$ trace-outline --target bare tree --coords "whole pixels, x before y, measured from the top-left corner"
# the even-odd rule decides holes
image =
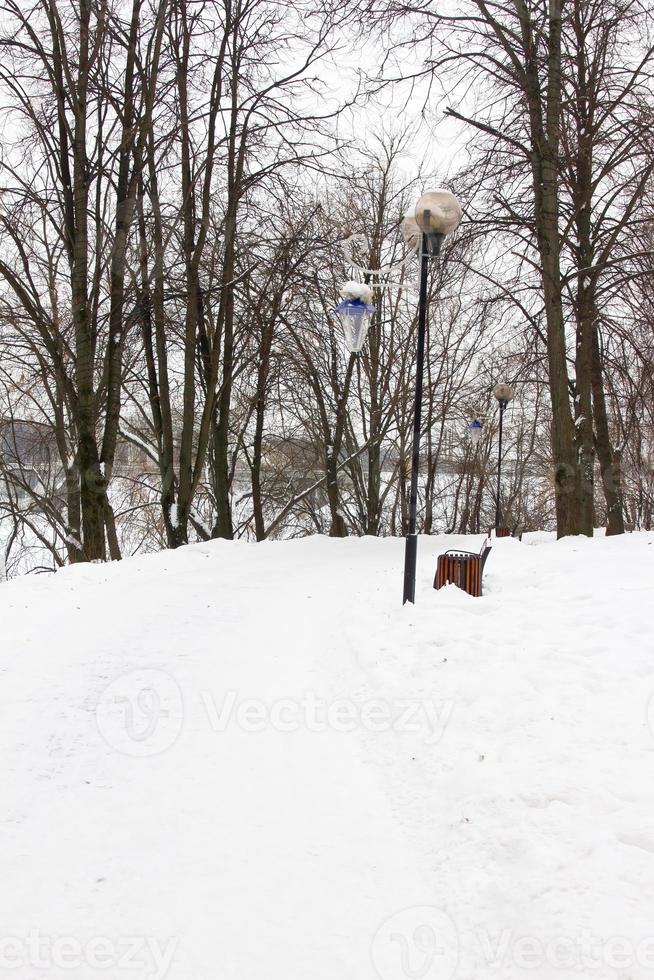
[[[593,533],[593,453],[597,443],[604,475],[614,470],[602,409],[604,384],[596,337],[597,322],[595,293],[606,287],[606,272],[616,264],[615,246],[625,226],[633,217],[650,172],[651,160],[644,155],[643,135],[650,127],[644,94],[649,87],[652,50],[648,37],[648,12],[638,0],[468,0],[452,15],[427,1],[415,3],[371,3],[367,6],[402,37],[407,14],[419,25],[420,47],[429,54],[414,74],[450,86],[448,115],[475,129],[474,163],[478,193],[476,220],[480,228],[514,240],[513,251],[538,279],[547,343],[548,380],[552,407],[552,442],[556,476],[558,533]],[[577,318],[573,356],[569,354],[568,310]],[[619,503],[614,494],[609,503],[613,531],[619,529]],[[457,106],[451,105],[456,90],[462,93]],[[474,109],[468,93],[475,92]],[[575,295],[567,295],[574,281]],[[468,72],[462,81],[462,64]]]
[[[62,465],[67,471],[69,524],[67,539],[70,558],[97,559],[120,556],[113,515],[107,492],[114,461],[120,416],[123,348],[131,320],[125,293],[126,259],[146,136],[150,128],[163,32],[163,0],[150,16],[145,0],[133,0],[126,12],[83,0],[77,5],[64,0],[40,0],[29,6],[6,0],[0,6],[5,23],[0,43],[0,84],[8,100],[6,110],[19,130],[15,151],[4,155],[1,170],[6,206],[1,220],[9,256],[0,262],[0,273],[13,295],[21,316],[18,331],[25,338],[26,327],[34,338],[33,354],[46,359],[47,393],[57,413]],[[62,329],[61,321],[69,318],[70,330]],[[67,267],[66,279],[61,273],[62,261]],[[43,285],[50,289],[43,301]]]

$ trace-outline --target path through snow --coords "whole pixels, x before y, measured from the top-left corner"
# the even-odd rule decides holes
[[[113,565],[80,567],[0,585],[0,710],[1,824],[0,977],[204,980],[434,980],[569,976],[639,980],[654,977],[654,738],[646,717],[654,680],[651,614],[654,536],[642,534],[619,539],[498,541],[488,561],[485,597],[474,600],[451,587],[436,593],[429,587],[437,552],[463,539],[424,538],[419,555],[420,586],[416,608],[400,607],[402,541],[320,539],[259,545],[218,542]]]

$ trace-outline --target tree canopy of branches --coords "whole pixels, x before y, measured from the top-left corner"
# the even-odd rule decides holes
[[[498,379],[515,384],[517,395],[508,415],[503,512],[509,525],[590,534],[599,522],[611,533],[651,524],[654,505],[652,182],[652,15],[641,0],[460,0],[455,8],[428,0],[300,0],[294,5],[255,0],[0,0],[0,82],[4,139],[0,162],[0,537],[10,573],[217,538],[405,533],[416,344],[416,262],[397,230],[424,188],[445,177],[406,168],[413,132],[387,119],[366,142],[347,135],[349,110],[363,118],[359,102],[389,88],[432,123],[442,112],[470,138],[447,179],[464,204],[465,223],[445,247],[430,277],[420,489],[420,529],[477,532],[493,524],[496,406],[490,393]],[[358,357],[345,352],[334,310],[342,282],[353,277],[373,286],[376,307],[365,348]],[[387,51],[367,86],[348,66],[351,38],[363,23]],[[464,436],[473,417],[485,422],[477,448]]]
[[[369,7],[385,30],[405,34],[407,17],[416,26],[408,44],[415,53],[428,52],[413,75],[432,81],[428,99],[435,98],[436,82],[445,90],[448,116],[468,126],[474,133],[469,145],[473,163],[459,184],[481,235],[492,235],[499,257],[500,279],[507,280],[507,250],[515,260],[515,279],[510,302],[521,292],[519,304],[537,330],[541,320],[551,406],[558,534],[592,533],[594,513],[594,457],[599,454],[610,532],[623,530],[618,467],[607,424],[605,362],[602,356],[602,331],[608,329],[607,309],[621,306],[624,283],[641,276],[639,237],[647,215],[642,203],[654,170],[650,145],[653,119],[652,76],[654,53],[651,9],[639,0],[462,0],[451,14],[446,6],[423,0],[414,4],[373,2]],[[526,280],[534,284],[527,303],[522,289]]]

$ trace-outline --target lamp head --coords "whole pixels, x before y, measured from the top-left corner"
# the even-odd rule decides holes
[[[339,316],[343,330],[346,347],[350,353],[359,353],[363,347],[369,330],[371,317],[376,308],[371,304],[372,290],[368,285],[350,281],[341,288],[342,301],[337,305],[334,311]]]
[[[427,234],[438,234],[444,236],[452,233],[459,226],[462,216],[462,210],[459,202],[452,192],[445,189],[440,188],[432,191],[425,192],[416,204],[415,213],[415,219],[419,229]]]
[[[509,385],[505,383],[498,383],[493,390],[494,396],[500,404],[501,407],[505,407],[514,397],[514,389]]]
[[[478,419],[475,419],[469,424],[468,429],[469,435],[473,446],[477,446],[481,437],[483,425]]]
[[[421,238],[421,230],[414,216],[410,214],[404,217],[400,225],[400,229],[404,242],[412,249],[416,249],[419,247]]]

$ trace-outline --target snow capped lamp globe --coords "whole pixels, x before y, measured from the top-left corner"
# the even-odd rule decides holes
[[[403,239],[407,246],[413,250],[417,250],[420,244],[421,236],[421,231],[414,216],[410,214],[404,217],[400,225],[400,229]]]
[[[430,254],[437,256],[443,239],[457,229],[462,219],[462,208],[454,194],[442,187],[423,194],[417,203],[415,209],[415,222],[420,231],[427,236]]]
[[[341,289],[342,301],[334,308],[341,321],[346,347],[350,353],[359,353],[363,347],[369,330],[371,316],[377,308],[372,304],[373,293],[371,287],[365,284],[349,281]]]
[[[468,433],[473,447],[476,447],[479,443],[482,431],[482,422],[475,418],[468,426]]]
[[[508,404],[514,397],[514,391],[512,387],[505,383],[500,383],[495,386],[493,392],[494,396],[499,403],[502,411],[506,408]]]

